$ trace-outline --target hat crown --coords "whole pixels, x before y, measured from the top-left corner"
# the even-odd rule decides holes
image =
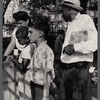
[[[64,0],[64,2],[66,2],[71,3],[75,5],[80,6],[80,1],[78,0]]]

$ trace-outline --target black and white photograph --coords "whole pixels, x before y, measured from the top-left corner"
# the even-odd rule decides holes
[[[98,0],[3,0],[2,8],[3,8],[2,15],[2,55],[2,100],[98,100],[98,41]]]

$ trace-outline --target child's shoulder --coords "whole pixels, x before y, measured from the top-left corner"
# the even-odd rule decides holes
[[[44,49],[47,53],[53,53],[53,51],[50,46],[46,43],[46,45],[45,43],[43,47]]]
[[[52,50],[48,44],[47,45],[47,41],[45,41],[42,43],[41,44],[39,47],[39,49],[43,50],[44,51],[52,51]]]

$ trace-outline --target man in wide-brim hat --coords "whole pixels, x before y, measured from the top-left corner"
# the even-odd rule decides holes
[[[62,1],[61,3],[59,3],[59,5],[62,5],[62,17],[64,18],[64,13],[69,14],[69,12],[68,12],[69,10],[68,9],[70,9],[70,13],[72,13],[72,12],[76,12],[76,14],[79,12],[83,11],[83,8],[80,6],[80,1],[79,0],[64,0],[64,1]],[[67,22],[70,21],[71,19],[69,19],[67,18],[67,20],[66,20]],[[66,8],[68,11],[65,11],[65,9],[63,10],[63,8]],[[72,14],[70,14],[71,16]],[[67,17],[67,16],[66,16]],[[68,20],[68,21],[67,20]]]
[[[77,11],[82,11],[83,9],[80,5],[80,1],[78,0],[65,0],[59,4],[64,5],[65,5],[74,9],[79,10]]]
[[[78,0],[65,0],[61,3],[62,7],[62,16],[65,21],[68,22],[68,25],[66,33],[64,42],[62,47],[61,60],[63,63],[63,65],[61,67],[62,71],[61,75],[60,96],[60,100],[91,100],[91,80],[89,71],[90,63],[93,62],[93,51],[94,53],[97,49],[97,31],[95,27],[94,23],[92,19],[89,15],[80,13],[83,9],[80,5],[80,1]]]

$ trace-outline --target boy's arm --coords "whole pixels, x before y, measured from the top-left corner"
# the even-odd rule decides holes
[[[23,63],[18,62],[18,60],[14,58],[14,60],[13,58],[10,62],[10,66],[12,67],[16,67],[16,68],[21,74],[22,64]]]
[[[20,63],[17,59],[13,59],[13,61],[15,65],[15,66],[22,74],[26,73],[27,69],[28,64],[29,66],[30,60],[28,59],[23,59],[22,63]]]
[[[22,65],[23,69],[27,69],[27,68],[30,63],[30,59],[23,59]]]

